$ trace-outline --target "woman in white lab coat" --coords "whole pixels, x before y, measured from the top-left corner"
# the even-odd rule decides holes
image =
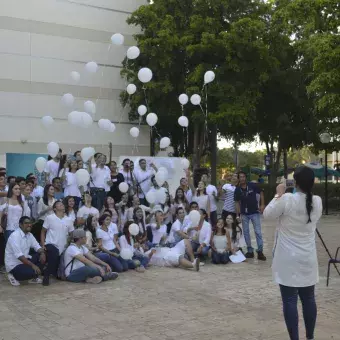
[[[314,331],[316,320],[317,310],[314,293],[315,285],[318,281],[318,264],[315,240],[315,235],[316,225],[322,214],[322,202],[320,197],[312,195],[312,190],[314,183],[314,172],[309,168],[305,167],[301,167],[295,170],[294,177],[296,189],[296,194],[285,193],[286,188],[284,184],[280,184],[277,188],[277,193],[274,198],[265,209],[264,214],[264,219],[274,218],[278,219],[278,222],[273,253],[273,264],[272,266],[274,281],[280,285],[281,294],[283,303],[283,311],[287,327],[291,340],[298,340],[298,317],[297,302],[299,296],[302,303],[307,339],[314,339]]]

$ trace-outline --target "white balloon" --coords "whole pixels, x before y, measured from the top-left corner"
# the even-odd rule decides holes
[[[199,211],[196,210],[192,210],[189,214],[188,216],[190,221],[191,221],[191,225],[192,227],[196,227],[198,224],[200,220],[201,215],[200,215]]]
[[[92,61],[90,62],[88,62],[85,66],[86,71],[90,73],[96,73],[98,69],[98,64],[96,62]]]
[[[147,83],[151,80],[153,76],[152,71],[148,68],[143,68],[139,70],[138,75],[138,79],[143,83]]]
[[[169,178],[169,174],[167,168],[163,167],[159,167],[158,170],[158,172],[163,172],[165,175],[165,181]]]
[[[126,91],[127,91],[129,95],[131,95],[135,93],[137,89],[135,85],[133,84],[129,84],[126,89]]]
[[[134,236],[138,235],[140,230],[139,231],[139,226],[135,223],[131,224],[129,227],[129,231],[132,236]]]
[[[76,177],[76,181],[78,186],[85,186],[89,183],[90,179],[90,175],[89,172],[85,169],[78,169],[75,175]]]
[[[158,171],[155,176],[155,179],[158,185],[159,186],[161,187],[164,183],[166,180],[166,174],[164,172],[160,172]]]
[[[162,139],[161,137],[160,144],[160,148],[163,149],[167,148],[170,144],[171,142],[169,138],[167,137],[163,137]]]
[[[53,125],[54,121],[54,119],[50,116],[45,116],[43,117],[42,118],[42,122],[45,127],[49,127]]]
[[[131,260],[133,256],[133,251],[129,248],[122,248],[120,252],[120,256],[124,259],[127,260]]]
[[[182,159],[181,162],[181,164],[184,170],[187,170],[188,169],[190,165],[190,161],[186,159]]]
[[[181,116],[180,118],[179,116],[178,123],[179,125],[183,127],[188,127],[189,123],[188,118],[185,116]]]
[[[80,75],[79,72],[74,71],[73,70],[70,74],[71,77],[74,82],[78,83],[80,79]]]
[[[138,58],[138,57],[140,54],[140,50],[137,46],[134,46],[130,47],[127,51],[127,58],[131,60]]]
[[[91,126],[93,122],[93,120],[90,114],[86,112],[82,112],[80,113],[81,115],[81,121],[80,126],[84,128],[87,128]]]
[[[147,111],[147,107],[144,105],[140,105],[138,108],[138,114],[141,116],[145,115]]]
[[[207,71],[204,76],[204,83],[207,84],[213,81],[214,81],[215,77],[215,73],[212,71]]]
[[[125,182],[123,182],[119,184],[119,188],[120,192],[124,194],[125,193],[128,191],[129,187],[127,183]]]
[[[137,138],[139,135],[139,129],[136,127],[132,127],[130,130],[130,135],[135,138]]]
[[[166,191],[162,189],[158,189],[156,192],[156,200],[161,204],[165,204],[166,200]]]
[[[59,149],[59,145],[55,142],[50,142],[49,144],[48,142],[47,149],[48,153],[52,158],[56,157],[58,153],[60,148]]]
[[[81,157],[84,162],[87,162],[95,153],[95,152],[94,148],[90,147],[86,147],[81,150]]]
[[[90,114],[95,114],[96,112],[96,106],[94,102],[92,101],[87,101],[85,102],[84,103],[84,111]]]
[[[44,157],[38,157],[35,162],[35,165],[39,173],[42,173],[45,169],[47,161]]]
[[[116,33],[111,36],[111,40],[112,44],[117,45],[123,45],[124,43],[124,37],[123,35],[119,33]]]
[[[201,97],[197,94],[195,94],[191,96],[190,100],[193,105],[200,105],[201,101]]]
[[[146,200],[149,202],[147,203],[154,204],[156,200],[156,196],[154,191],[149,191],[146,195]]]
[[[107,119],[100,119],[98,122],[99,127],[104,130],[109,131],[111,132],[112,128],[111,121]],[[114,131],[113,129],[112,133]]]
[[[68,116],[68,121],[71,125],[80,126],[82,122],[82,113],[78,111],[72,111]]]
[[[110,132],[114,132],[116,128],[114,123],[112,123],[111,122],[110,127],[108,131]]]
[[[179,101],[181,105],[185,105],[188,103],[188,99],[189,100],[187,95],[185,94],[181,94],[179,97]]]
[[[73,95],[69,93],[67,93],[62,96],[62,101],[63,105],[68,106],[66,107],[70,107],[74,104],[74,100],[75,100]]]
[[[152,127],[153,126],[157,123],[158,119],[157,115],[154,113],[149,113],[146,118],[146,121],[148,125]]]

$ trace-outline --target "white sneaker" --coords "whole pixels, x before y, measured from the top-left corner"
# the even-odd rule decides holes
[[[204,266],[206,264],[204,262],[200,262],[200,266]]]
[[[41,280],[43,279],[37,278],[33,279],[32,279],[28,281],[28,283],[33,284],[42,284],[43,281]]]
[[[12,274],[10,273],[7,274],[8,279],[12,286],[20,286],[20,282],[16,280]]]

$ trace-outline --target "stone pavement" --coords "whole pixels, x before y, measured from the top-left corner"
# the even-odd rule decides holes
[[[274,237],[274,223],[267,222],[264,227],[265,247],[269,260],[265,263],[259,263],[255,260],[236,265],[217,266],[209,264],[203,267],[199,273],[175,268],[152,268],[143,274],[132,272],[123,274],[115,281],[98,285],[74,284],[56,282],[49,287],[30,285],[23,285],[13,288],[1,275],[0,280],[0,339],[7,340],[112,340],[169,340],[173,339],[190,340],[236,340],[240,339],[283,340],[288,339],[281,311],[281,305],[278,287],[271,280],[270,253]],[[319,240],[318,245],[320,268],[320,283],[317,287],[318,316],[316,335],[317,340],[340,339],[340,277],[332,269],[330,287],[326,288],[325,278],[328,258]],[[329,216],[322,219],[319,229],[332,254],[340,242],[339,217]],[[301,339],[305,339],[304,334],[302,316],[300,312]]]

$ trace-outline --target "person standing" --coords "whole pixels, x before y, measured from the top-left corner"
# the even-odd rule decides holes
[[[51,183],[54,178],[58,176],[59,169],[60,165],[60,160],[62,156],[62,151],[60,148],[58,154],[54,158],[47,161],[45,169],[45,182],[46,184]]]
[[[258,260],[265,261],[266,259],[263,253],[263,240],[262,236],[261,227],[260,212],[263,212],[265,207],[264,200],[264,195],[262,190],[255,184],[247,181],[246,173],[241,171],[238,175],[239,182],[239,186],[235,190],[234,196],[234,200],[236,203],[236,211],[237,217],[241,216],[244,235],[247,246],[247,252],[245,255],[246,258],[254,258],[254,249],[252,248],[251,241],[249,226],[249,222],[251,221],[253,225],[256,237],[257,245]],[[258,202],[257,195],[260,195],[260,210]]]
[[[110,191],[108,192],[108,196],[113,198],[115,202],[119,202],[121,199],[122,194],[119,189],[119,184],[123,182],[124,182],[124,177],[119,171],[118,173],[117,164],[115,161],[111,161],[109,164],[110,173],[111,183]]]
[[[238,183],[238,175],[234,173],[231,177],[230,183],[226,183],[222,188],[222,195],[224,198],[224,203],[222,213],[222,217],[225,221],[228,215],[232,215],[235,220],[236,216],[236,208],[234,198],[235,190]]]
[[[57,278],[57,272],[59,264],[60,256],[64,251],[66,247],[69,234],[74,230],[73,221],[65,216],[65,207],[63,203],[57,200],[53,205],[54,214],[48,215],[45,219],[41,233],[41,246],[46,250],[47,260],[47,267],[45,271],[43,281],[43,285],[48,286],[49,282],[50,274]]]
[[[322,214],[322,201],[320,197],[312,194],[315,177],[313,170],[306,167],[300,167],[295,170],[294,176],[295,184],[297,191],[295,194],[285,193],[286,189],[284,184],[278,185],[274,198],[269,204],[264,211],[264,218],[267,219],[273,218],[278,219],[278,224],[273,252],[273,261],[272,268],[274,281],[279,284],[283,303],[283,311],[286,324],[291,340],[299,340],[298,325],[298,317],[297,302],[299,296],[302,303],[303,313],[306,330],[306,336],[308,340],[314,339],[314,332],[317,314],[317,308],[315,300],[315,284],[319,281],[318,268],[318,263],[315,239],[315,234],[316,226]]]
[[[201,178],[201,180],[205,185],[206,189],[206,193],[208,194],[210,202],[210,222],[213,229],[216,227],[217,221],[217,208],[218,192],[216,186],[210,184],[211,179],[207,174],[203,174]]]

